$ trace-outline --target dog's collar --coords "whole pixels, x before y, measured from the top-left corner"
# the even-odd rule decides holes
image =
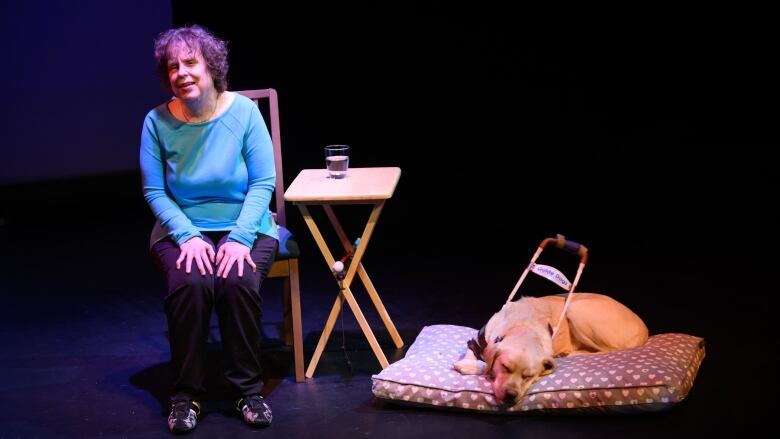
[[[472,350],[476,357],[481,358],[483,352],[487,346],[487,342],[485,332],[486,328],[483,326],[478,333],[477,337],[473,339],[470,339],[467,343],[468,348]]]

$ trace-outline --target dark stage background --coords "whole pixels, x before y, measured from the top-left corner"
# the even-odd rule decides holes
[[[503,9],[459,10],[437,6],[362,6],[355,10],[325,7],[305,11],[266,2],[236,10],[192,8],[174,1],[174,24],[201,23],[231,42],[232,89],[274,86],[280,93],[287,182],[302,168],[322,167],[321,147],[332,142],[353,145],[352,166],[401,166],[403,174],[398,191],[382,219],[383,232],[395,237],[377,244],[394,264],[421,267],[434,262],[452,267],[453,277],[501,276],[509,291],[540,239],[560,233],[590,246],[592,259],[582,281],[583,289],[605,290],[631,301],[659,308],[655,329],[703,332],[723,310],[709,292],[712,287],[724,288],[729,296],[769,298],[768,276],[775,259],[759,236],[772,233],[778,217],[769,211],[777,181],[774,162],[767,158],[777,144],[773,121],[777,120],[777,32],[761,15],[716,11],[704,14],[664,11],[624,11],[616,16],[593,14],[517,14]],[[754,325],[763,325],[767,320],[755,316]]]
[[[51,181],[65,178],[133,171],[137,169],[137,148],[139,127],[152,102],[162,101],[166,96],[157,85],[153,60],[150,56],[152,38],[171,24],[171,3],[152,0],[125,2],[37,0],[33,1],[9,0],[0,3],[0,36],[5,43],[0,81],[4,86],[5,108],[0,126],[2,130],[0,168],[0,186],[23,182]]]
[[[85,238],[64,250],[23,251],[30,263],[71,264],[77,272],[94,247],[109,249],[119,236],[136,238],[137,246],[113,250],[144,258],[152,217],[142,198],[136,158],[143,114],[165,98],[153,72],[152,39],[169,25],[202,24],[230,42],[230,89],[275,88],[279,93],[286,184],[302,169],[324,167],[322,146],[335,142],[352,146],[351,167],[398,166],[404,171],[394,197],[386,206],[365,259],[374,273],[394,290],[387,299],[392,313],[420,315],[419,325],[445,323],[479,326],[502,304],[541,239],[560,233],[591,248],[580,289],[607,293],[626,303],[645,319],[652,333],[682,332],[705,337],[709,351],[701,369],[713,399],[704,402],[741,401],[723,427],[749,428],[766,413],[774,383],[758,388],[740,384],[745,373],[761,378],[772,370],[767,355],[779,346],[773,330],[776,284],[777,170],[773,157],[777,144],[777,26],[762,11],[612,11],[608,14],[521,13],[487,7],[460,10],[438,6],[297,7],[268,2],[238,3],[149,2],[68,9],[51,0],[24,7],[2,3],[3,39],[15,41],[2,69],[10,104],[1,121],[0,231],[6,242],[21,242],[26,235],[45,242],[48,237],[86,229]],[[303,250],[302,270],[329,281],[328,273],[296,209],[291,206],[287,216]],[[3,311],[4,331],[29,323],[13,302]],[[414,309],[392,309],[393,295],[419,298]],[[446,321],[425,321],[426,311],[454,306]],[[145,260],[133,268],[148,271],[131,285],[153,278],[152,265]],[[357,236],[363,218],[358,215],[344,225]],[[712,420],[689,419],[688,431],[695,431]],[[16,248],[4,247],[5,263],[15,262]],[[24,295],[24,290],[3,291],[4,295]],[[159,287],[155,278],[142,288]],[[60,15],[43,13],[57,6]]]

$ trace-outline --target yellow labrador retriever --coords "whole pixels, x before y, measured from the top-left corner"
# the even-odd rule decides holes
[[[554,357],[570,355],[613,351],[641,346],[648,340],[648,330],[645,324],[635,313],[619,302],[607,296],[593,293],[575,293],[570,300],[566,314],[553,340],[552,328],[557,324],[566,299],[562,296],[528,297],[504,305],[500,311],[494,314],[480,333],[478,339],[469,341],[465,356],[453,364],[456,370],[465,375],[481,375],[487,372],[493,379],[493,390],[497,404],[513,405],[521,400],[533,383],[541,376],[551,373],[555,366]]]

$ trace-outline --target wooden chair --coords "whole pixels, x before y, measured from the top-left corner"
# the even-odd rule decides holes
[[[299,252],[297,244],[286,226],[282,157],[277,92],[273,89],[236,90],[235,92],[252,99],[263,111],[262,99],[267,99],[268,104],[267,108],[268,116],[266,123],[270,123],[270,130],[274,152],[276,176],[276,182],[274,195],[275,201],[275,216],[279,229],[280,237],[279,250],[267,277],[272,278],[283,277],[284,330],[285,344],[293,346],[294,358],[295,379],[298,383],[304,381],[304,366],[298,261]]]

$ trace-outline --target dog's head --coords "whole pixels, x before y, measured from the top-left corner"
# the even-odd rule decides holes
[[[488,368],[488,373],[493,377],[493,390],[497,404],[513,405],[520,401],[534,382],[544,375],[551,373],[554,369],[555,364],[552,355],[551,337],[546,331],[524,325],[511,328],[503,335],[489,342],[484,354]]]

